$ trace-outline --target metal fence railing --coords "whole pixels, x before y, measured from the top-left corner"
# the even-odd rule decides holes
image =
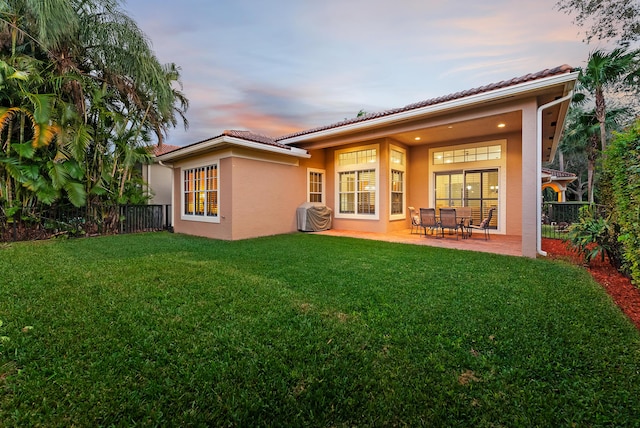
[[[163,205],[127,205],[119,207],[119,233],[130,233],[165,230],[163,210]]]
[[[547,238],[564,239],[570,225],[579,220],[579,212],[581,207],[590,204],[587,202],[546,202],[543,206],[542,211],[543,215],[542,236]]]
[[[45,239],[61,235],[70,237],[120,233],[130,233],[168,230],[172,230],[170,205],[125,205],[98,210],[84,207],[80,208],[70,206],[42,207],[38,209],[24,209],[9,218],[3,217],[0,210],[0,242],[6,242]]]

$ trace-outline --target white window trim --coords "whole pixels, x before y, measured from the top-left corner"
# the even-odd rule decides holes
[[[221,182],[220,178],[221,174],[221,169],[219,159],[216,159],[205,162],[197,163],[191,163],[180,168],[180,189],[181,193],[180,216],[181,220],[190,221],[209,223],[220,223],[221,216]],[[217,193],[218,199],[218,216],[205,216],[185,214],[184,209],[185,202],[184,197],[185,192],[184,187],[184,171],[201,167],[206,167],[209,166],[216,166],[217,171],[218,185]]]
[[[407,197],[407,173],[406,169],[407,159],[407,154],[405,149],[394,145],[390,145],[389,150],[389,196],[388,194],[389,202],[389,212],[390,220],[404,220],[407,216],[407,205],[406,201]],[[403,190],[402,213],[398,214],[393,214],[392,211],[393,177],[393,170],[399,171],[403,173]],[[400,165],[394,164],[391,161],[391,151],[394,150],[403,153],[404,160],[404,164]]]
[[[463,174],[468,171],[480,171],[488,169],[498,169],[499,183],[498,206],[498,228],[492,233],[504,234],[506,225],[506,203],[507,195],[506,191],[507,171],[507,139],[483,141],[475,143],[454,146],[436,147],[429,149],[428,155],[430,160],[429,163],[431,171],[431,185],[429,189],[428,199],[434,207],[435,205],[435,177],[437,173],[452,171],[461,171]],[[456,164],[451,164],[433,165],[433,153],[444,150],[452,150],[491,145],[497,145],[501,145],[501,149],[502,155],[500,159],[460,163]]]
[[[307,202],[311,202],[310,198],[311,194],[310,189],[310,173],[317,173],[321,174],[322,178],[322,190],[321,194],[322,204],[326,204],[326,171],[323,169],[307,168],[307,188],[306,186],[307,192]]]
[[[335,189],[334,193],[335,203],[334,218],[365,220],[380,220],[380,213],[380,149],[379,144],[371,144],[373,145],[360,146],[339,150],[334,153],[335,171]],[[376,186],[375,193],[375,214],[356,214],[340,213],[340,173],[343,172],[370,170],[375,169]],[[376,163],[371,163],[343,166],[339,166],[339,154],[358,151],[376,148]]]

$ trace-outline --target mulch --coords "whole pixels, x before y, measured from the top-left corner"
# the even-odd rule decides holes
[[[633,285],[630,279],[624,276],[609,264],[608,260],[604,260],[599,256],[592,260],[587,268],[592,277],[604,288],[614,301],[635,325],[640,330],[640,289]],[[555,239],[548,239],[542,238],[542,249],[547,252],[549,257],[564,260],[577,265],[583,265],[583,261],[581,256],[570,248],[568,243]]]

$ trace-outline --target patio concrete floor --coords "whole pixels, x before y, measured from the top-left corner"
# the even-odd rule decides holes
[[[421,245],[492,253],[517,256],[522,256],[521,241],[521,236],[491,234],[489,240],[485,240],[482,232],[478,233],[477,230],[469,239],[462,239],[461,234],[457,241],[455,235],[449,235],[445,232],[444,238],[437,238],[433,235],[424,236],[417,233],[412,234],[410,229],[406,229],[398,231],[386,233],[381,233],[363,232],[331,229],[324,231],[311,233],[332,236],[339,236],[407,244]]]

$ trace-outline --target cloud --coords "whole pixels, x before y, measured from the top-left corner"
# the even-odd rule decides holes
[[[581,65],[588,53],[569,17],[553,9],[557,0],[479,2],[475,0],[444,1],[426,0],[370,0],[366,2],[351,0],[326,0],[319,2],[292,0],[213,2],[206,0],[184,0],[179,4],[158,3],[150,0],[138,0],[127,3],[127,8],[135,12],[134,17],[151,39],[161,62],[174,62],[181,67],[185,93],[192,104],[187,114],[192,125],[187,133],[176,130],[171,133],[168,143],[212,137],[229,128],[240,128],[275,136],[331,123],[355,116],[360,109],[374,112],[503,80],[563,64]]]

